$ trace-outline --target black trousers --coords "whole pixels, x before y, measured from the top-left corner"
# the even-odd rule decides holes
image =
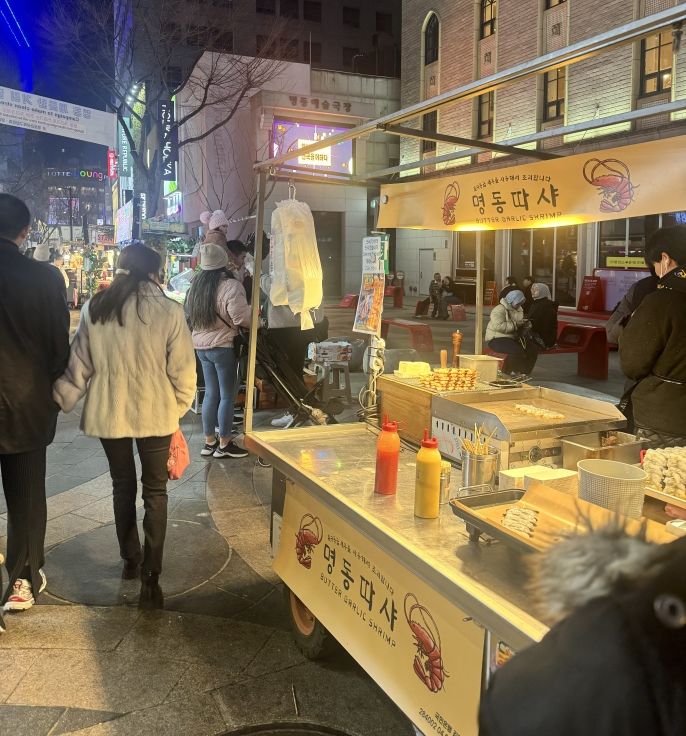
[[[142,467],[142,494],[145,510],[143,525],[145,540],[142,558],[136,515],[137,480],[132,438],[100,439],[109,463],[113,486],[113,501],[116,531],[122,559],[134,563],[142,561],[142,573],[161,574],[167,523],[167,486],[168,476],[167,465],[171,435],[162,437],[140,438],[135,439]]]
[[[523,346],[518,339],[510,338],[494,338],[487,345],[496,352],[508,354],[502,366],[502,371],[505,373],[515,372],[529,375],[533,369],[537,360],[538,350],[535,344],[528,339]]]
[[[286,355],[288,364],[299,379],[302,380],[304,367],[307,356],[307,349],[310,342],[315,342],[315,329],[302,331],[296,325],[294,327],[278,328],[273,328],[269,329],[269,336],[274,342]]]
[[[15,454],[0,454],[0,468],[7,507],[8,526],[7,537],[7,556],[6,565],[9,575],[9,584],[0,601],[4,604],[12,590],[13,583],[19,578],[25,578],[31,581],[35,598],[38,594],[41,582],[39,570],[44,564],[44,547],[47,513],[45,486],[46,464],[46,448],[42,447],[28,452]]]

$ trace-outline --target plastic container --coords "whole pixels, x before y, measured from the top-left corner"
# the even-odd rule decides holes
[[[377,442],[376,465],[375,485],[374,489],[375,493],[383,495],[394,495],[397,490],[397,484],[400,441],[397,422],[388,422],[388,417],[384,417],[382,429]]]
[[[464,449],[462,451],[462,487],[467,487],[483,485],[488,485],[495,488],[498,477],[500,453],[498,449],[489,447],[487,454],[483,455],[474,454]]]
[[[485,383],[496,380],[498,375],[499,359],[491,356],[481,355],[459,355],[459,367],[466,369],[476,369],[478,380]]]
[[[421,518],[435,518],[439,516],[441,489],[441,467],[442,461],[438,446],[437,438],[429,438],[429,429],[425,428],[420,450],[417,455],[416,466],[416,479],[414,515]]]
[[[579,498],[603,507],[622,515],[637,518],[642,517],[645,493],[645,482],[647,475],[641,468],[631,465],[610,460],[594,459],[586,459],[578,462],[579,482]]]
[[[450,499],[450,489],[451,473],[452,467],[449,461],[442,460],[441,465],[441,474],[440,479],[441,483],[440,492],[440,505],[448,503]]]

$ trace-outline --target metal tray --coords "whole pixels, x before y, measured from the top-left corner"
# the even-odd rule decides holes
[[[501,506],[505,509],[521,500],[525,493],[525,489],[508,489],[489,493],[482,493],[454,498],[450,500],[450,505],[454,514],[465,521],[468,534],[471,541],[477,542],[483,533],[526,552],[537,551],[537,547],[533,546],[525,539],[513,534],[505,527],[497,526],[477,513],[479,509]]]

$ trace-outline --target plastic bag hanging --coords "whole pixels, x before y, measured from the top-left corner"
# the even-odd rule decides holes
[[[273,306],[288,306],[294,315],[300,315],[301,330],[312,329],[314,325],[310,310],[320,306],[323,298],[323,276],[312,214],[309,205],[290,199],[276,203],[276,208],[272,214],[271,227],[270,269],[271,283],[269,298]]]

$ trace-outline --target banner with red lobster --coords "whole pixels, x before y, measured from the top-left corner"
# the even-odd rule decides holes
[[[322,503],[297,486],[289,485],[274,570],[279,576],[423,733],[441,736],[477,736],[477,714],[483,671],[485,632],[452,603]]]
[[[381,186],[379,228],[412,228],[438,230],[497,230],[515,228],[531,228],[578,224],[684,210],[686,200],[686,177],[682,161],[686,154],[686,135],[665,139],[534,162],[522,165],[462,174],[457,169],[450,176]]]

